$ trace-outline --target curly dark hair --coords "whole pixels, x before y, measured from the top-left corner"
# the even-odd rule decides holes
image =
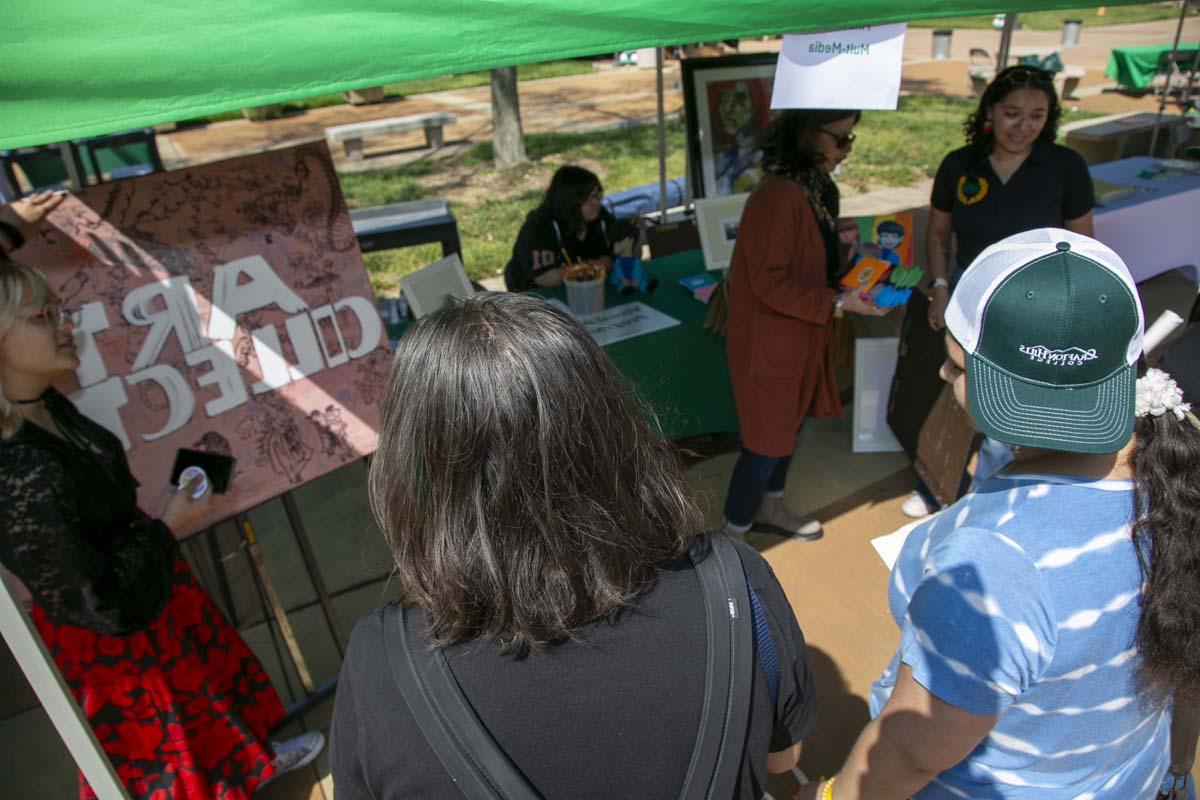
[[[1134,424],[1136,439],[1131,458],[1135,479],[1133,536],[1145,584],[1135,642],[1142,660],[1141,675],[1151,692],[1160,697],[1183,696],[1193,702],[1200,698],[1200,432],[1192,417],[1179,420],[1170,412],[1159,416],[1139,417]]]
[[[1062,111],[1057,92],[1053,83],[1053,73],[1026,65],[1016,65],[1005,69],[998,73],[982,94],[976,111],[968,116],[963,126],[967,144],[985,153],[990,153],[995,143],[994,135],[985,129],[988,111],[1012,92],[1019,89],[1036,89],[1045,92],[1049,102],[1049,108],[1045,124],[1038,140],[1051,144],[1055,141]]]
[[[566,230],[575,231],[583,224],[582,207],[594,190],[604,191],[600,180],[596,174],[582,167],[571,165],[564,165],[555,172],[540,207],[548,213]]]
[[[827,125],[852,116],[857,124],[862,112],[856,110],[788,109],[777,113],[764,134],[763,147],[763,166],[766,171],[782,177],[794,177],[800,173],[814,168],[823,158],[814,148],[817,132]]]
[[[393,554],[405,601],[423,609],[432,639],[439,647],[482,637],[499,642],[503,653],[518,655],[570,636],[573,629],[612,617],[650,587],[660,568],[686,555],[702,521],[676,450],[647,419],[653,421],[596,340],[573,317],[538,296],[486,292],[448,305],[417,322],[399,342],[381,414],[379,442],[369,470],[370,506]]]

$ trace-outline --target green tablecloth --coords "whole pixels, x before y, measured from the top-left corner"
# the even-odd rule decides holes
[[[1173,48],[1169,45],[1116,48],[1112,50],[1106,71],[1107,76],[1115,79],[1119,85],[1136,89],[1142,89],[1149,86],[1161,65],[1165,66],[1165,60],[1169,58]],[[1180,43],[1179,54],[1190,62],[1200,45]]]
[[[678,326],[614,343],[606,348],[614,362],[658,416],[665,436],[673,440],[701,434],[736,432],[738,427],[724,348],[724,339],[706,333],[702,326],[707,307],[693,299],[677,282],[682,278],[705,270],[701,251],[690,251],[645,263],[646,270],[660,281],[658,289],[650,296],[637,294],[621,297],[609,284],[606,290],[606,308],[629,302],[640,301],[680,321]],[[537,290],[539,294],[565,300],[565,291],[561,288]],[[399,338],[407,325],[388,325],[389,337]]]

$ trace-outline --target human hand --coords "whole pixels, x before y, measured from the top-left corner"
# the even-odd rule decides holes
[[[173,532],[177,539],[189,527],[208,513],[213,503],[213,493],[210,489],[197,499],[192,499],[192,493],[203,478],[197,476],[183,486],[172,492],[159,519]]]
[[[613,248],[614,254],[619,257],[632,257],[636,239],[632,236],[628,236],[614,243]]]
[[[13,202],[6,207],[0,206],[0,218],[18,228],[22,236],[28,239],[35,235],[45,217],[61,204],[67,192],[46,190],[37,192]]]
[[[534,284],[540,287],[557,287],[562,285],[563,281],[563,267],[558,267],[546,271],[534,277]]]
[[[891,311],[892,307],[879,308],[871,299],[864,299],[863,295],[856,291],[848,291],[843,294],[843,308],[845,312],[868,316],[883,316]]]
[[[944,315],[949,301],[949,291],[947,287],[938,285],[934,287],[931,294],[928,315],[928,321],[931,328],[935,331],[940,331],[944,329],[945,325]]]

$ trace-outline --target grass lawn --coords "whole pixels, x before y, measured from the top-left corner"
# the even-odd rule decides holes
[[[449,198],[459,223],[465,268],[474,280],[501,274],[526,213],[539,203],[553,170],[565,163],[578,163],[598,173],[607,191],[614,192],[657,181],[657,128],[649,125],[624,130],[577,134],[536,133],[525,136],[531,164],[512,171],[497,171],[491,164],[491,142],[479,143],[467,152],[433,161],[425,160],[392,169],[338,175],[348,203],[352,208],[431,197]],[[845,194],[858,193],[874,188],[909,185],[933,176],[944,154],[963,144],[962,123],[975,104],[967,100],[926,96],[902,97],[897,112],[867,112],[859,126],[854,152],[837,177]],[[395,295],[399,276],[441,258],[440,244],[367,254],[366,261],[374,287],[382,295]],[[675,178],[684,175],[684,124],[677,120],[667,123],[668,177]],[[1095,115],[1064,114],[1064,122]]]
[[[384,85],[384,98],[397,98],[417,94],[470,88],[490,84],[490,73],[486,71],[411,80]],[[522,81],[590,73],[593,69],[590,60],[563,60],[518,66],[518,80]],[[307,109],[341,105],[347,102],[342,92],[312,97],[289,102],[283,105],[281,110],[283,114],[301,112]],[[233,111],[194,120],[188,122],[215,122],[242,118],[242,111]]]
[[[1177,19],[1180,13],[1179,7],[1171,3],[1151,3],[1131,5],[1068,9],[1020,13],[1017,19],[1021,27],[1037,30],[1060,30],[1065,19],[1081,19],[1085,30],[1090,27],[1143,22],[1165,19]],[[952,17],[914,21],[909,24],[913,27],[936,28],[992,28],[993,15],[982,16]],[[1188,13],[1192,16],[1200,15],[1200,7],[1191,7]]]

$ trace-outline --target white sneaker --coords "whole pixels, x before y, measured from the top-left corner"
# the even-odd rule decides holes
[[[266,786],[277,778],[287,773],[304,767],[311,763],[319,754],[325,745],[325,738],[323,734],[317,731],[312,731],[279,743],[270,743],[274,754],[273,763],[275,771],[272,775],[260,784],[259,788]]]
[[[921,492],[913,491],[911,495],[905,500],[901,507],[902,513],[911,518],[921,518],[930,515],[935,510],[930,507]]]

